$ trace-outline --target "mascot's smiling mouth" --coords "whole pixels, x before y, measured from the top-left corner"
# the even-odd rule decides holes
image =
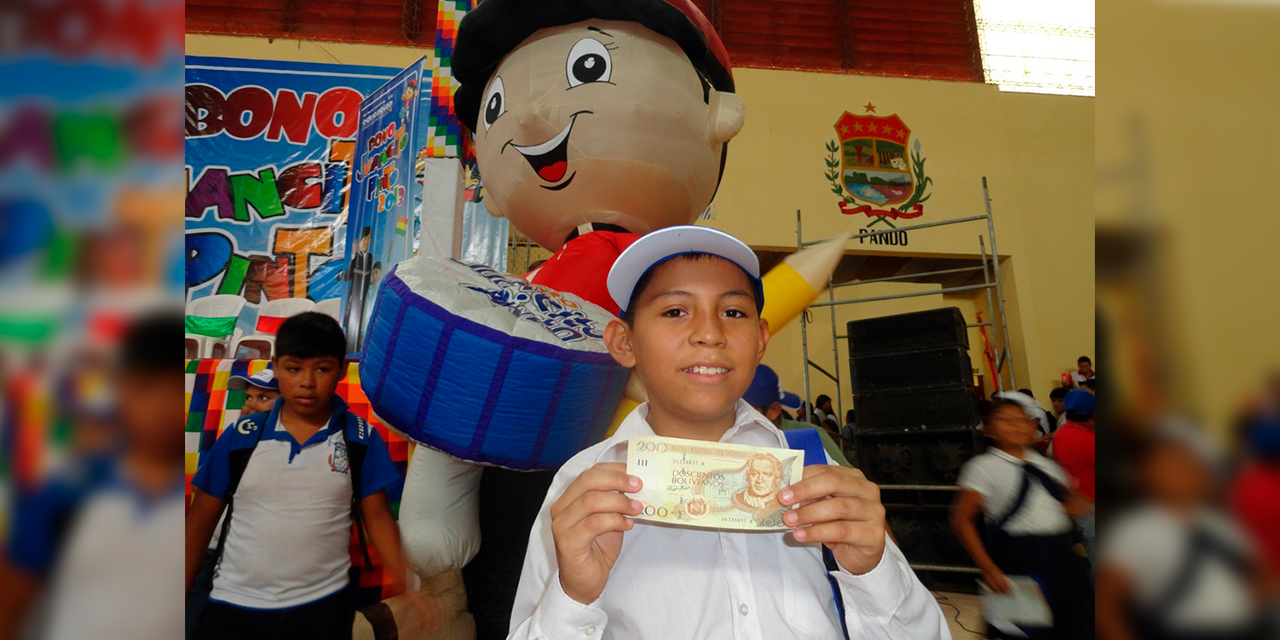
[[[517,145],[512,142],[507,143],[522,155],[541,179],[549,183],[553,183],[561,181],[567,172],[567,149],[569,136],[578,115],[592,112],[588,111],[580,111],[571,115],[569,124],[556,135],[543,143],[525,146]],[[568,185],[568,180],[562,184],[543,187],[552,190],[562,189]]]

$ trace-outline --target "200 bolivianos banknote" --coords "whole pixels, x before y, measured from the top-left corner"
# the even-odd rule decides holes
[[[653,436],[629,438],[626,472],[642,479],[644,485],[633,497],[644,505],[642,512],[636,519],[699,527],[744,530],[783,530],[791,528],[783,523],[782,516],[787,509],[778,502],[777,493],[803,477],[804,455],[800,450],[757,447]]]

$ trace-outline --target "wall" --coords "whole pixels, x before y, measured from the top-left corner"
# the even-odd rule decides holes
[[[932,192],[919,223],[983,214],[981,178],[989,179],[995,219],[1018,386],[1029,386],[1046,405],[1048,391],[1081,354],[1094,355],[1094,310],[1093,98],[1003,93],[991,85],[772,70],[736,69],[738,92],[747,105],[747,123],[732,145],[710,225],[725,230],[758,248],[794,247],[796,209],[802,210],[807,241],[865,227],[870,219],[841,215],[824,175],[825,144],[837,137],[833,125],[845,110],[861,116],[868,101],[876,107],[876,115],[898,114],[912,130],[911,144],[920,141]],[[188,54],[390,66],[405,66],[423,53],[416,49],[234,37],[187,35]],[[896,252],[948,256],[977,256],[977,236],[986,232],[983,222],[912,231],[906,247],[850,245],[850,251]],[[956,305],[971,322],[974,309],[985,308],[985,295],[924,297],[839,308],[838,330],[850,319]],[[787,389],[802,392],[799,328],[793,325],[777,332],[764,361],[778,370]],[[816,309],[810,345],[815,361],[830,363],[832,355],[828,312]],[[839,290],[860,297],[916,290],[925,285],[869,284]],[[971,331],[973,366],[983,368],[980,337]],[[834,391],[815,373],[811,378],[813,394]],[[1107,363],[1096,363],[1106,376]]]
[[[926,175],[934,180],[923,216],[900,225],[984,214],[981,179],[986,176],[990,185],[1018,387],[1030,387],[1046,405],[1049,390],[1081,354],[1094,355],[1093,98],[1003,93],[988,85],[752,69],[735,70],[739,93],[747,106],[747,122],[741,134],[731,143],[726,172],[710,224],[759,247],[794,246],[796,209],[801,210],[806,241],[864,228],[869,219],[842,215],[824,175],[825,143],[837,139],[833,126],[845,110],[861,116],[868,101],[876,107],[876,115],[898,114],[921,143]],[[976,222],[909,232],[906,247],[849,244],[850,250],[950,256],[977,256],[977,236],[986,232],[985,223]],[[974,309],[986,307],[985,294],[912,298],[839,308],[838,334],[847,320],[954,305],[972,322]],[[777,333],[765,361],[776,367],[789,390],[802,392],[799,330],[791,326]],[[809,333],[814,361],[831,363],[830,324],[826,310],[815,310],[816,330]],[[840,289],[841,297],[884,295],[919,290],[923,285],[874,284]],[[971,361],[985,371],[977,331],[971,331]],[[834,391],[816,373],[811,376],[812,394]],[[842,340],[840,361],[847,361],[847,347]]]

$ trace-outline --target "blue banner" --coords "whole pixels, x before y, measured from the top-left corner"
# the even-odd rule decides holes
[[[343,307],[349,351],[359,351],[363,342],[364,328],[371,314],[379,280],[395,264],[412,256],[419,183],[416,179],[416,164],[422,146],[418,138],[417,115],[423,87],[425,56],[409,66],[363,101],[360,106],[350,220],[346,233],[348,246],[353,247],[344,277],[348,285]]]

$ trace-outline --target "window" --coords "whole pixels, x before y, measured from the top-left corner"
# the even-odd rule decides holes
[[[986,81],[1008,91],[1090,96],[1095,95],[1094,0],[974,0],[974,7]]]

